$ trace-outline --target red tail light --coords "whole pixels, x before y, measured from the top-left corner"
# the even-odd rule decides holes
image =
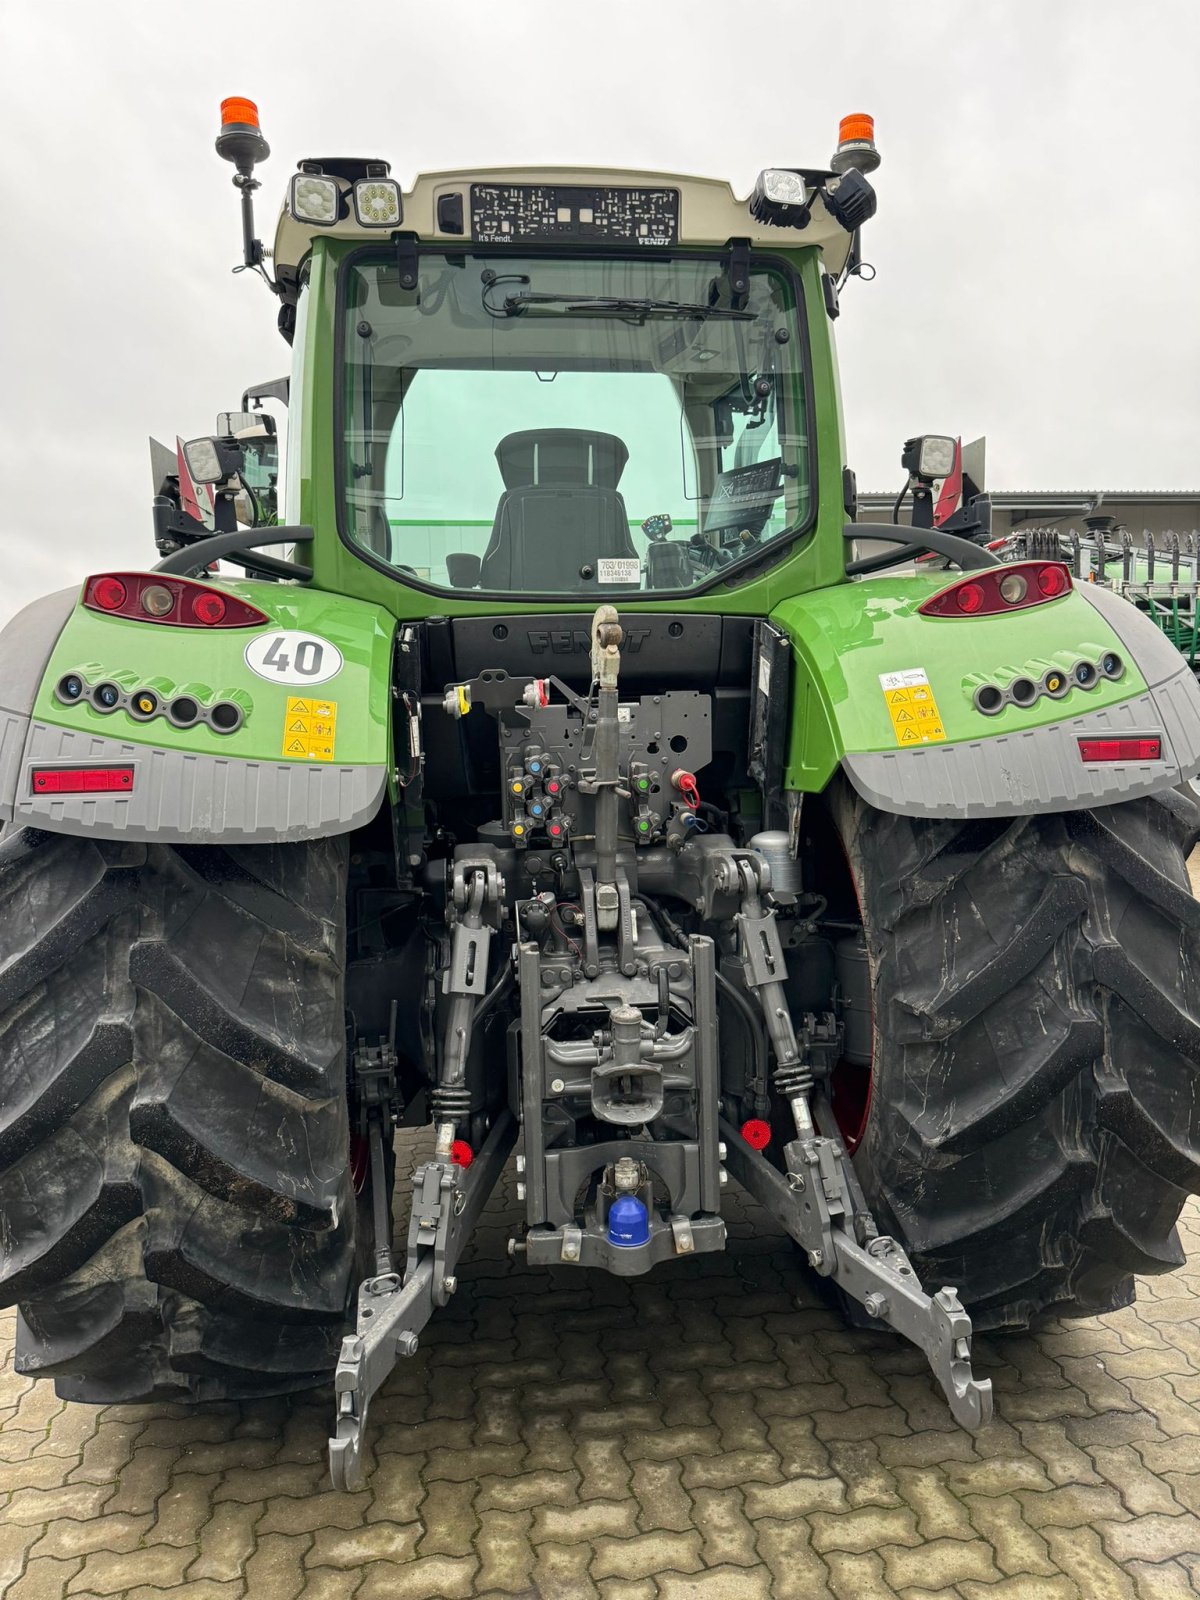
[[[91,601],[95,608],[107,611],[117,611],[127,603],[127,590],[125,584],[116,576],[101,576],[90,581]]]
[[[90,609],[135,620],[181,627],[227,628],[261,626],[269,622],[267,615],[257,608],[224,590],[187,579],[150,573],[115,573],[89,577],[84,584],[83,604]]]
[[[34,768],[32,774],[32,786],[34,794],[74,794],[108,792],[131,792],[134,781],[133,767],[113,767]]]
[[[918,609],[921,615],[945,617],[975,616],[1006,613],[1059,598],[1072,590],[1072,579],[1067,565],[1057,562],[1027,561],[1009,564],[974,572],[926,600]]]
[[[761,1150],[767,1147],[771,1139],[771,1128],[766,1120],[754,1118],[744,1122],[740,1130],[741,1138],[755,1150]]]
[[[1162,759],[1162,742],[1160,737],[1136,736],[1119,738],[1082,738],[1078,740],[1080,756],[1085,763],[1158,761]]]

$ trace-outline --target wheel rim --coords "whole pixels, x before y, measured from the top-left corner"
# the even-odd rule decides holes
[[[360,1135],[352,1134],[350,1140],[350,1169],[353,1187],[356,1194],[361,1194],[365,1188],[370,1161],[368,1140]]]
[[[830,1102],[832,1111],[848,1153],[853,1154],[862,1140],[869,1117],[873,1085],[873,1066],[839,1061],[830,1076]]]

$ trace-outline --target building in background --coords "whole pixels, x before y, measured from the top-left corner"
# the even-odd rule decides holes
[[[992,537],[998,539],[1027,528],[1053,528],[1068,535],[1073,531],[1083,537],[1087,532],[1085,517],[1099,515],[1113,516],[1116,526],[1126,528],[1136,545],[1141,543],[1146,532],[1151,535],[1156,549],[1163,550],[1168,534],[1200,536],[1200,489],[1186,490],[998,490],[988,491],[992,509]],[[858,520],[864,522],[890,521],[897,491],[860,493],[858,499]],[[907,503],[900,520],[908,522]]]

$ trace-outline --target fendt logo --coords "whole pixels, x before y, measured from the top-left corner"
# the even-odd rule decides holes
[[[590,631],[562,629],[558,630],[528,630],[527,634],[530,650],[535,654],[551,653],[561,655],[585,654],[591,651]],[[623,653],[636,654],[652,630],[648,628],[628,628],[623,625],[624,633],[621,649]]]

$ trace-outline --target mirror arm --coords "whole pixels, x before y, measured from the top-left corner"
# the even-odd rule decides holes
[[[253,556],[248,553],[273,544],[310,542],[314,536],[312,527],[305,525],[286,525],[262,530],[240,530],[200,539],[160,561],[152,571],[185,576],[193,575],[214,561],[224,558],[247,568],[252,567],[275,576],[308,580],[312,578],[312,568],[302,564],[267,556]]]
[[[968,540],[933,529],[902,529],[893,524],[849,523],[843,528],[843,535],[847,542],[859,539],[873,539],[899,545],[900,549],[847,562],[845,570],[849,576],[864,575],[901,563],[927,551],[932,551],[949,559],[964,571],[981,569],[1003,564],[994,553]]]

